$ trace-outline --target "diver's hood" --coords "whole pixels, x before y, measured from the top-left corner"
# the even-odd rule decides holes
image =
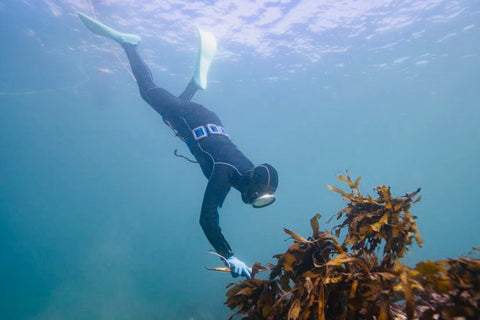
[[[278,173],[271,165],[264,163],[250,170],[250,173],[248,177],[248,188],[246,192],[242,194],[242,198],[245,203],[250,204],[255,208],[261,208],[272,204],[276,199],[274,195],[278,185]]]

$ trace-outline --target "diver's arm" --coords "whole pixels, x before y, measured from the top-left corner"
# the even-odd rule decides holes
[[[224,166],[218,166],[214,168],[213,176],[209,180],[205,193],[202,206],[200,220],[200,224],[207,238],[218,254],[219,254],[226,258],[232,257],[233,253],[228,243],[225,239],[221,231],[219,224],[219,219],[218,208],[222,205],[224,200],[230,189],[229,176],[229,168]]]
[[[219,220],[218,207],[221,207],[226,196],[230,188],[230,179],[232,167],[222,165],[214,167],[214,172],[208,183],[203,202],[200,223],[209,241],[218,253],[224,257],[227,266],[228,266],[233,277],[241,276],[250,279],[252,275],[252,269],[249,267],[242,261],[235,257],[229,245],[223,236],[219,224]]]

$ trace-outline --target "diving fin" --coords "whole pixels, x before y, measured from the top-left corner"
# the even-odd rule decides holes
[[[138,45],[141,41],[141,37],[131,34],[123,33],[116,30],[80,12],[77,12],[78,16],[89,30],[94,33],[98,35],[104,36],[111,39],[115,41],[121,45],[125,44]]]
[[[193,78],[194,81],[199,88],[205,90],[207,87],[207,76],[209,69],[217,48],[217,42],[215,36],[211,33],[207,31],[200,29],[196,27],[197,32],[199,36],[200,40],[198,53],[196,66]]]

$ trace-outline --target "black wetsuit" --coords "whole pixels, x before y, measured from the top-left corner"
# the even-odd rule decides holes
[[[135,46],[126,44],[124,47],[131,65],[132,70],[137,82],[142,98],[161,115],[163,119],[187,145],[199,164],[208,181],[207,187],[204,195],[200,218],[200,223],[205,234],[211,244],[219,254],[227,258],[233,255],[231,248],[223,236],[219,224],[218,208],[222,206],[223,202],[231,187],[241,190],[244,183],[245,173],[254,167],[253,163],[240,152],[224,131],[218,134],[209,132],[208,125],[213,125],[214,130],[223,130],[223,126],[220,120],[216,114],[202,105],[189,101],[197,89],[192,81],[187,88],[178,98],[166,90],[155,85],[150,70],[138,54]],[[197,128],[204,128],[199,131],[208,135],[200,138],[195,137],[193,131]]]

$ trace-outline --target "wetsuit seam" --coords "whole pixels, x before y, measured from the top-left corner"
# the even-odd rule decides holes
[[[208,177],[208,181],[210,181],[214,173],[215,168],[217,164],[221,164],[226,165],[231,167],[241,176],[243,176],[240,171],[237,167],[229,163],[225,162],[217,162],[213,156],[208,152],[204,150],[201,146],[199,142],[196,142],[197,145],[202,152],[206,154],[211,158],[212,164],[212,171],[209,178]],[[180,118],[185,122],[185,123],[191,132],[192,130],[192,129],[187,120],[183,117]]]
[[[268,176],[267,181],[267,185],[270,186],[270,172],[268,168],[264,165],[260,165],[260,166],[265,168],[267,172],[267,178]]]
[[[243,176],[240,172],[238,168],[231,164],[226,162],[217,162],[213,156],[202,148],[200,144],[197,141],[197,144],[201,151],[209,155],[212,161],[212,171],[210,177],[207,179],[210,181],[213,175],[214,170],[217,164],[226,165],[231,167],[235,170],[237,171],[240,176]]]
[[[210,181],[212,177],[214,172],[215,166],[216,163],[214,158],[211,154],[204,150],[198,142],[196,143],[200,150],[205,153],[211,158],[212,164],[212,169],[209,179],[208,177],[208,181]]]
[[[212,169],[209,179],[208,177],[208,181],[210,181],[213,175],[215,167],[215,162],[216,164],[214,157],[209,153],[203,149],[199,143],[200,142],[196,142],[196,144],[202,152],[206,154],[211,158],[212,164]],[[183,117],[180,118],[185,122],[185,124],[189,129],[191,133],[192,129],[190,125],[189,125],[187,120]]]
[[[192,129],[186,120],[185,117],[180,117],[185,123],[189,129],[191,132],[192,130]]]
[[[221,164],[226,165],[231,167],[235,170],[236,170],[239,175],[242,176],[243,176],[240,172],[240,170],[235,166],[229,163],[225,162],[214,162],[214,165],[219,164]]]

